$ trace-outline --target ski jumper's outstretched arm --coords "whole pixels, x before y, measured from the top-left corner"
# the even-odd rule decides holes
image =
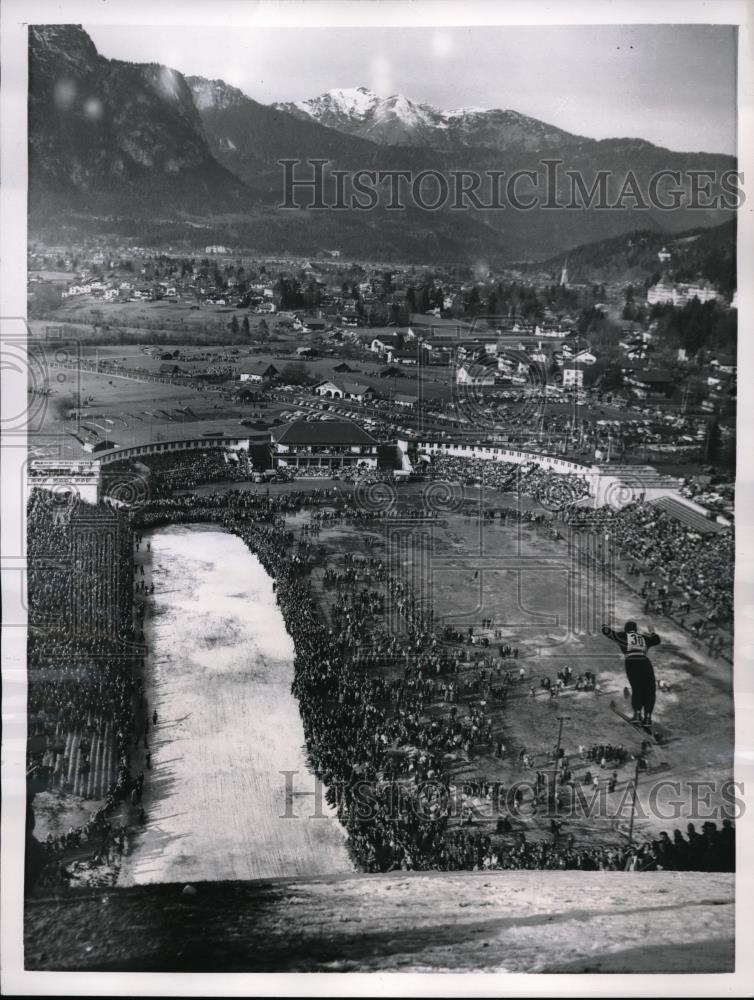
[[[609,638],[613,641],[619,644],[621,643],[622,639],[617,632],[606,625],[602,625],[602,634]]]

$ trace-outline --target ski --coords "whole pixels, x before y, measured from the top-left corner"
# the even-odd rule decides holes
[[[610,701],[610,707],[613,712],[629,725],[640,735],[648,737],[653,742],[657,745],[661,745],[661,740],[656,732],[650,727],[645,727],[642,723],[634,721],[631,717],[620,711],[615,701]]]

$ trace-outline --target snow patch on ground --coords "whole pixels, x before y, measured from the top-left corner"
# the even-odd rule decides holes
[[[154,533],[151,537],[156,614],[148,624],[147,694],[150,714],[156,708],[159,720],[150,740],[152,770],[145,771],[144,805],[148,823],[122,864],[120,885],[156,882],[259,878],[325,874],[354,871],[345,846],[345,833],[325,801],[319,805],[320,818],[312,818],[315,784],[303,754],[304,735],[296,701],[290,693],[294,652],[268,576],[257,559],[236,536],[205,526],[173,526]],[[293,797],[287,804],[283,771],[296,772]]]

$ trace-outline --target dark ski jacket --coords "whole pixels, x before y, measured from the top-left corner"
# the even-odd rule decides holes
[[[603,634],[617,643],[627,661],[636,660],[646,658],[648,649],[660,643],[660,638],[656,633],[626,632],[622,630],[617,631],[603,625],[602,630]]]

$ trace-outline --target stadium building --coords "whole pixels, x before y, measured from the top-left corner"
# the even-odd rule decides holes
[[[273,454],[277,465],[296,468],[344,468],[358,466],[377,467],[378,443],[374,437],[350,420],[334,420],[315,422],[297,420],[273,429],[272,434]]]

